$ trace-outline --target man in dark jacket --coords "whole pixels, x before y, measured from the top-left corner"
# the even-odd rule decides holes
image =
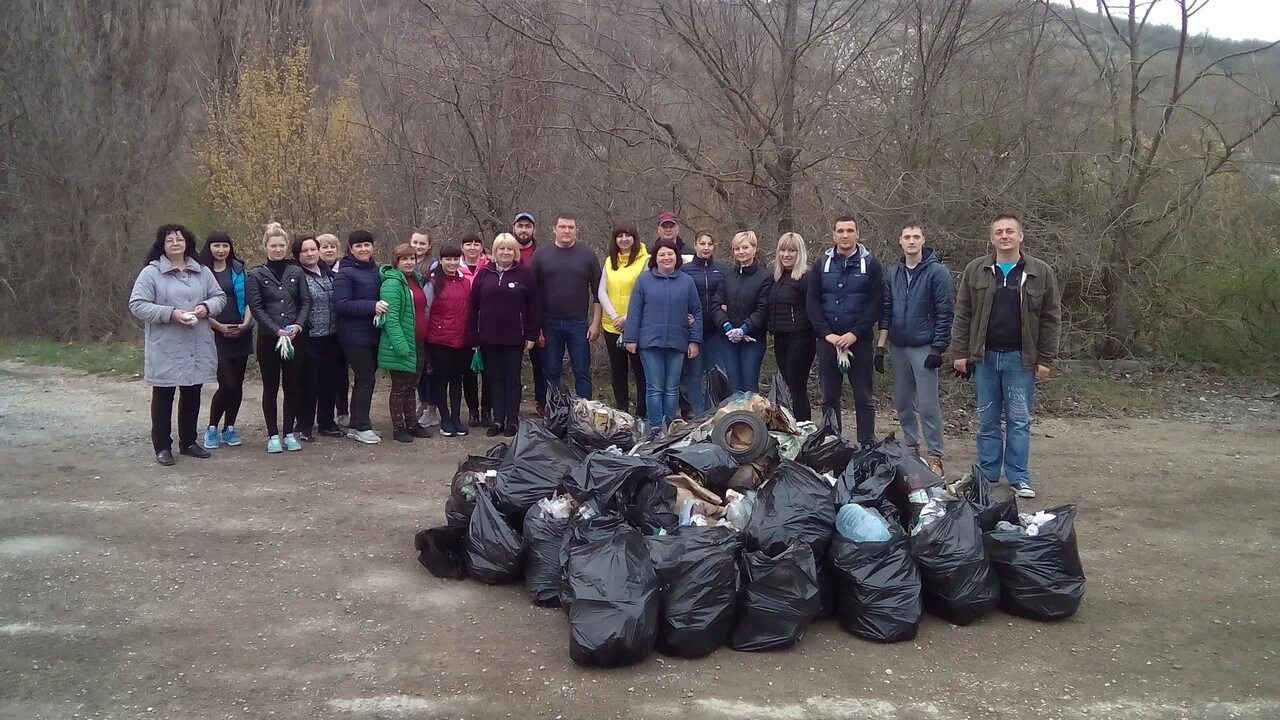
[[[864,447],[875,443],[875,409],[872,385],[873,338],[872,327],[881,317],[884,288],[880,264],[861,243],[856,219],[846,215],[837,219],[832,233],[834,245],[817,260],[811,272],[807,310],[817,338],[817,363],[822,394],[821,403],[825,417],[832,414],[839,423],[843,379],[847,376],[854,393],[857,439]]]
[[[956,372],[966,375],[972,373],[978,413],[977,451],[982,472],[990,482],[999,482],[1002,469],[1018,497],[1035,498],[1029,471],[1030,427],[1036,380],[1047,380],[1058,352],[1061,315],[1059,289],[1050,265],[1022,251],[1023,229],[1019,217],[1002,213],[990,225],[990,241],[995,252],[969,262],[961,276],[956,301],[950,347]],[[1002,438],[1001,418],[1005,425]]]
[[[512,235],[518,240],[520,255],[518,261],[531,271],[532,258],[538,247],[535,235],[535,218],[530,212],[519,212],[513,220]],[[539,333],[539,338],[528,351],[533,377],[536,413],[539,417],[545,414],[546,386],[544,359],[545,341]]]
[[[927,453],[926,462],[936,474],[943,476],[943,435],[938,373],[943,354],[949,345],[954,303],[954,286],[949,272],[926,242],[922,227],[918,222],[908,222],[901,228],[899,240],[904,255],[885,272],[885,298],[874,362],[875,369],[883,374],[886,342],[890,348],[893,376],[893,396],[906,444],[915,454],[920,455],[920,426],[922,426]]]
[[[676,244],[677,253],[681,255],[683,263],[688,261],[686,244],[679,234],[680,230],[680,222],[678,217],[674,212],[666,211],[659,214],[658,219],[657,236],[648,249],[653,255],[657,240],[667,240]]]

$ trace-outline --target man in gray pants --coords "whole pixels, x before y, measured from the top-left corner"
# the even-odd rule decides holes
[[[919,455],[920,441],[917,419],[922,426],[927,454],[924,458],[932,470],[940,476],[944,475],[942,419],[939,396],[939,371],[943,353],[949,345],[954,308],[954,285],[949,271],[937,258],[932,248],[925,247],[925,237],[920,222],[907,222],[901,229],[899,242],[904,254],[898,262],[886,268],[883,311],[877,348],[873,362],[876,371],[883,373],[886,342],[890,345],[893,379],[893,395],[906,444]]]

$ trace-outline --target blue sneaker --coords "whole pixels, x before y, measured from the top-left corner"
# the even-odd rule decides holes
[[[202,445],[205,449],[212,450],[218,448],[220,437],[216,426],[209,426],[205,431]]]
[[[233,426],[228,426],[221,432],[221,442],[229,446],[239,446],[244,442],[238,434]]]
[[[458,418],[453,418],[453,428],[455,436],[467,436],[469,433],[467,426]]]
[[[267,444],[267,453],[279,453],[283,452],[280,435],[271,435]]]
[[[302,446],[299,441],[293,433],[285,435],[283,440],[285,449],[289,451],[302,451]]]
[[[454,424],[451,418],[442,416],[439,424],[441,437],[451,437],[455,436],[456,432]]]

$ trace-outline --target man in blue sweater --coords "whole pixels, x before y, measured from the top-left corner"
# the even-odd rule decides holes
[[[824,417],[834,415],[837,426],[841,427],[840,411],[843,380],[848,377],[854,396],[858,442],[865,447],[875,443],[875,409],[872,385],[873,325],[881,318],[884,287],[880,264],[861,243],[856,219],[851,216],[837,218],[832,234],[834,246],[819,257],[812,270],[813,275],[808,288],[807,311],[817,337],[817,363],[822,394],[821,401]]]
[[[920,454],[920,425],[923,429],[929,467],[939,476],[943,475],[943,434],[939,390],[939,368],[949,344],[954,307],[954,286],[950,273],[926,242],[922,226],[917,222],[908,222],[901,228],[899,242],[904,256],[885,272],[885,298],[874,365],[877,372],[883,373],[885,349],[888,342],[892,364],[894,401],[906,444],[915,454]]]

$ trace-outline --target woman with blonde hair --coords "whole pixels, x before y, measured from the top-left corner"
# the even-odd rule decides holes
[[[773,275],[774,281],[768,295],[768,329],[774,338],[774,352],[777,365],[792,397],[792,411],[798,421],[811,420],[811,408],[807,393],[808,381],[816,351],[815,338],[807,315],[808,273],[809,266],[805,241],[799,233],[787,232],[778,239]]]
[[[773,283],[772,275],[760,267],[757,258],[758,240],[753,230],[736,233],[731,244],[735,264],[726,274],[712,304],[712,316],[716,327],[720,328],[728,342],[722,353],[731,387],[738,392],[758,392],[760,372],[767,342],[768,296]]]
[[[263,414],[268,434],[267,452],[298,451],[303,448],[294,433],[303,393],[303,359],[311,300],[305,273],[289,256],[292,241],[278,222],[266,225],[262,242],[267,262],[249,271],[246,286],[247,304],[258,327],[257,357],[262,377],[263,392],[262,401]],[[283,423],[277,423],[277,396],[283,386]]]
[[[521,362],[525,351],[530,350],[538,337],[541,325],[540,298],[531,269],[521,261],[520,244],[512,234],[504,233],[497,236],[492,245],[491,260],[483,265],[472,281],[470,299],[467,310],[467,344],[480,348],[484,364],[484,372],[492,402],[492,418],[487,434],[491,437],[499,435],[514,436],[517,430],[521,392]]]

